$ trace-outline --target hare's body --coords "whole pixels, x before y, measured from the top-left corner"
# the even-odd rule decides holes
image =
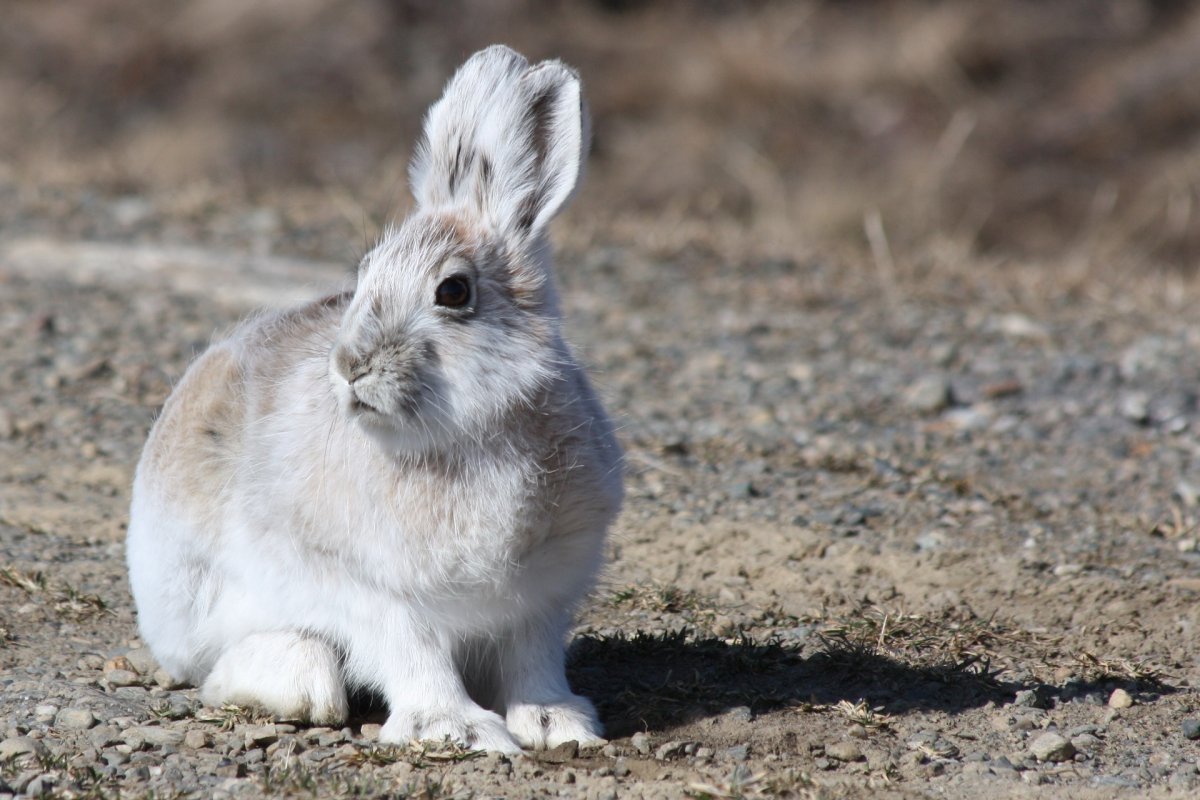
[[[437,106],[427,127],[426,164],[413,167],[419,200],[446,194],[389,235],[364,262],[357,289],[291,312],[253,319],[200,358],[184,376],[152,432],[135,480],[128,544],[131,579],[144,637],[168,672],[201,686],[206,701],[255,704],[285,716],[328,722],[345,717],[347,685],[381,692],[391,712],[383,734],[387,741],[448,736],[473,746],[502,750],[597,738],[600,732],[589,702],[570,693],[564,677],[562,642],[574,607],[592,585],[601,560],[605,533],[621,502],[620,456],[610,425],[561,337],[541,228],[566,197],[552,181],[536,180],[508,218],[477,184],[463,200],[467,159],[476,159],[476,183],[511,166],[462,121],[450,175],[438,174]],[[579,110],[576,79],[558,64],[530,68],[512,52],[496,47],[471,59],[441,103],[473,101],[483,78],[520,113],[537,113],[547,91],[566,100],[551,126]],[[553,140],[541,158],[543,171],[555,155]]]

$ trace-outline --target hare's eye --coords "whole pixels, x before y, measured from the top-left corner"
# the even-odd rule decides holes
[[[468,304],[471,298],[471,287],[466,278],[459,276],[454,276],[441,281],[436,290],[435,301],[437,305],[450,308],[460,308]]]

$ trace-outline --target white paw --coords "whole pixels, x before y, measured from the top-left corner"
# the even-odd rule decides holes
[[[212,706],[231,704],[261,708],[283,719],[301,720],[319,724],[331,724],[343,721],[349,712],[336,654],[325,642],[292,632],[270,632],[249,635],[226,650],[202,684],[200,695],[203,702]]]
[[[593,705],[587,698],[571,695],[561,701],[542,704],[514,703],[508,708],[506,720],[508,730],[523,747],[531,749],[553,748],[565,742],[574,740],[583,745],[602,742],[602,730]]]
[[[416,740],[440,741],[448,739],[468,748],[507,753],[520,752],[520,747],[509,733],[502,718],[497,714],[481,709],[450,709],[433,707],[418,709],[398,709],[391,712],[380,733],[380,741],[384,743],[403,744]]]

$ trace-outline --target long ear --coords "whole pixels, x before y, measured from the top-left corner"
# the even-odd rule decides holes
[[[587,116],[578,75],[559,61],[546,61],[531,67],[521,55],[499,44],[474,54],[454,75],[441,98],[427,113],[423,137],[409,169],[414,196],[421,207],[464,209],[500,235],[526,240],[539,236],[553,217],[563,208],[580,180],[588,139]]]

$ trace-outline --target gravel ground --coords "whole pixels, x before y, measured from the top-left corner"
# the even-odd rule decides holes
[[[611,743],[508,758],[447,749],[377,747],[381,710],[363,697],[349,728],[330,730],[256,717],[251,710],[201,708],[193,688],[173,686],[138,640],[122,559],[130,475],[157,408],[194,353],[258,303],[312,297],[344,275],[337,224],[281,226],[274,210],[238,206],[196,223],[148,196],[101,199],[87,195],[46,207],[9,207],[0,260],[0,797],[506,796],[637,797],[1194,797],[1200,790],[1200,664],[1195,649],[1200,571],[1196,529],[1200,496],[1200,336],[1189,321],[1193,284],[1168,277],[1068,281],[1033,268],[980,269],[978,263],[881,281],[869,264],[724,256],[702,247],[656,249],[615,235],[602,244],[567,220],[560,266],[571,337],[592,369],[629,449],[628,504],[613,536],[605,582],[581,615],[569,658],[572,683],[597,701]]]

